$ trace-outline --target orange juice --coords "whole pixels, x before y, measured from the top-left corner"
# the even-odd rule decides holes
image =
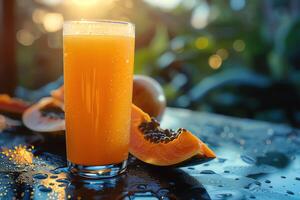
[[[112,27],[101,24],[99,28],[96,24],[86,24],[92,26],[84,28],[85,22],[76,22],[80,24],[71,31],[64,31],[64,76],[65,98],[66,128],[67,154],[68,161],[78,165],[92,166],[107,165],[120,163],[127,159],[130,131],[131,108],[134,53],[134,30],[128,29],[128,24],[112,24]]]

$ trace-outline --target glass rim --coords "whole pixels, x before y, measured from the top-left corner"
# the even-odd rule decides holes
[[[89,20],[84,19],[80,20],[68,20],[64,21],[64,24],[99,24],[104,23],[111,24],[128,25],[135,27],[136,26],[132,23],[127,21],[116,20],[102,19],[95,19]]]
[[[101,19],[97,19],[95,20],[86,20],[64,21],[63,28],[63,34],[64,36],[71,35],[107,35],[122,36],[135,37],[135,26],[133,23],[129,22],[113,20]]]

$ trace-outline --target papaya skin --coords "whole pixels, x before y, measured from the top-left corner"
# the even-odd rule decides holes
[[[17,116],[22,115],[23,112],[28,108],[29,108],[29,104],[28,103],[23,101],[19,99],[13,98],[9,96],[6,94],[0,94],[0,112],[14,114]]]
[[[205,144],[201,140],[195,136],[189,131],[185,130],[174,140],[170,142],[166,143],[154,143],[149,141],[144,138],[144,135],[139,128],[139,125],[143,122],[150,122],[151,120],[150,116],[144,112],[139,108],[133,104],[132,107],[131,135],[129,148],[129,152],[136,157],[144,162],[154,165],[160,166],[164,166],[175,165],[189,159],[194,156],[201,158],[215,158],[216,156],[214,152]]]

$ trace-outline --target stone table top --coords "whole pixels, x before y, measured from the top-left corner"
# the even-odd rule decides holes
[[[192,162],[185,166],[173,167],[156,167],[145,164],[130,156],[127,172],[123,175],[112,179],[106,179],[99,181],[87,182],[70,178],[66,170],[65,145],[64,133],[42,133],[32,132],[23,127],[14,127],[0,133],[0,145],[2,149],[2,155],[0,159],[0,199],[117,199],[149,200],[162,199],[181,199],[185,200],[194,199],[276,199],[285,200],[300,199],[300,131],[286,125],[274,124],[213,114],[191,111],[182,109],[168,108],[165,113],[162,122],[162,127],[173,128],[183,127],[190,130],[203,140],[215,151],[218,157],[213,160],[194,163]]]

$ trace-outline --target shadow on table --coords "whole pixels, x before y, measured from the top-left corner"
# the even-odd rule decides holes
[[[179,169],[172,168],[170,169],[163,169],[144,165],[137,161],[136,161],[128,166],[127,174],[114,178],[97,181],[83,181],[82,179],[74,178],[72,179],[70,184],[66,190],[66,194],[71,197],[77,198],[100,199],[129,199],[149,200],[162,199],[182,199],[187,200],[191,199],[198,200],[206,200],[210,198],[204,187],[196,179]]]

